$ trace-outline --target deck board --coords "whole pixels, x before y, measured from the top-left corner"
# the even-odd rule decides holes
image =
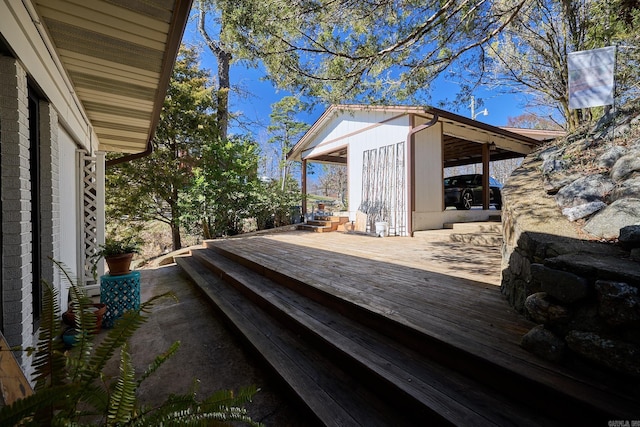
[[[484,358],[497,360],[506,369],[517,371],[529,371],[543,383],[553,384],[563,378],[567,380],[567,388],[575,381],[616,394],[607,384],[597,382],[534,356],[522,349],[519,344],[522,335],[535,325],[512,311],[500,293],[500,249],[488,247],[471,248],[465,244],[417,238],[378,238],[346,233],[315,234],[302,232],[289,232],[270,235],[211,241],[211,245],[238,253],[250,260],[346,299],[354,303]]]

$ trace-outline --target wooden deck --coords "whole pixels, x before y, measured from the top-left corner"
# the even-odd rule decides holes
[[[506,396],[518,394],[518,405],[525,401],[536,411],[544,408],[547,417],[564,421],[589,419],[594,413],[601,421],[613,413],[624,419],[639,408],[620,399],[625,392],[602,377],[596,379],[571,369],[546,362],[523,350],[519,345],[522,335],[535,325],[513,311],[500,294],[500,248],[473,246],[448,240],[446,234],[436,233],[415,238],[388,237],[382,238],[346,233],[325,233],[288,232],[276,234],[211,241],[206,244],[216,253],[290,289],[328,306],[333,299],[343,301],[345,305],[335,304],[335,310],[383,335],[392,337],[408,347],[405,354],[412,351],[454,371],[441,378],[459,375],[470,378],[476,382],[445,386],[467,390],[451,400],[465,401],[476,392],[477,402],[489,395],[482,387],[501,389]],[[263,280],[243,273],[223,273],[227,267],[222,265],[214,268],[233,282],[257,282]],[[264,293],[262,305],[278,298],[288,302],[294,297],[282,294],[266,282]],[[509,414],[509,397],[493,397],[480,405],[504,405],[504,411]],[[288,303],[293,314],[308,310],[311,317],[321,308],[308,309],[307,303]],[[327,318],[312,320],[320,330],[337,322]],[[535,424],[530,415],[516,408],[510,411]],[[391,354],[394,344],[390,344],[384,352]],[[465,418],[447,418],[454,424]],[[357,343],[355,353],[363,351]],[[433,377],[424,384],[438,381]],[[400,357],[388,355],[390,361]],[[204,259],[214,255],[199,255]],[[451,411],[443,405],[442,411]]]

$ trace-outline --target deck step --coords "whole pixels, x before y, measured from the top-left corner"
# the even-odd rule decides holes
[[[330,360],[334,367],[318,366],[314,369],[333,371],[337,366],[350,373],[350,377],[339,377],[344,382],[340,388],[377,390],[378,396],[369,396],[367,401],[342,402],[348,407],[357,407],[365,413],[356,416],[355,425],[373,425],[368,417],[386,407],[383,413],[390,418],[381,425],[451,424],[456,425],[538,425],[545,420],[520,405],[505,404],[495,391],[426,358],[386,336],[294,291],[260,275],[210,250],[193,250],[193,258],[208,269],[214,277],[220,277],[255,305],[288,327],[287,334],[291,333],[304,338],[304,351],[295,350],[293,354],[275,355],[276,358],[295,359],[306,365],[316,366],[315,359]],[[345,397],[334,396],[325,403],[311,401],[307,404],[325,424],[330,425],[334,420],[322,419],[322,414],[334,412],[335,401]],[[325,381],[313,387],[308,384],[289,384],[295,391],[302,385],[308,394],[313,388],[322,387],[320,394],[333,395],[336,384],[325,385]],[[280,372],[282,367],[274,367],[285,380],[289,372]],[[274,326],[265,321],[259,328],[268,329]],[[265,331],[264,334],[277,335],[283,333],[277,329],[277,333]],[[200,273],[201,277],[206,278],[207,273]]]
[[[296,357],[308,352],[349,373],[340,385],[333,385],[317,393],[332,395],[331,387],[363,388],[377,391],[376,399],[390,404],[392,413],[413,417],[410,422],[429,420],[436,424],[480,425],[535,424],[551,425],[559,423],[613,419],[617,399],[574,380],[570,376],[552,377],[543,369],[529,366],[520,373],[510,354],[490,353],[480,348],[478,352],[463,341],[452,341],[446,329],[434,334],[423,329],[411,326],[350,300],[349,295],[339,296],[263,262],[214,242],[206,242],[210,249],[193,251],[192,257],[210,273],[198,273],[203,277],[222,278],[247,300],[238,300],[233,304],[258,307],[272,319],[280,322],[280,328],[294,334],[293,341],[306,347]],[[300,397],[326,425],[323,413],[331,410],[331,400],[325,408],[315,402],[306,402],[303,391],[297,391]],[[382,406],[367,399],[351,405],[361,407],[365,413]],[[309,386],[289,382],[290,372],[279,373],[292,389]],[[281,334],[272,330],[262,333],[268,335]],[[332,369],[324,366],[316,368],[324,372]],[[269,362],[279,372],[276,362]],[[257,328],[261,321],[249,328]],[[260,353],[264,352],[252,344]]]
[[[345,216],[323,215],[316,215],[313,219],[306,221],[306,223],[298,225],[297,229],[300,230],[316,232],[326,232],[337,231],[341,226],[349,221],[349,218]]]
[[[306,223],[304,224],[299,224],[297,227],[298,230],[317,232],[328,232],[333,231],[331,226],[317,225],[315,225]]]
[[[446,223],[442,224],[444,229],[452,229],[460,233],[464,232],[469,233],[502,233],[502,227],[501,223],[489,222],[485,221],[483,222],[468,222]]]
[[[193,257],[181,256],[176,258],[177,263],[201,289],[206,297],[226,319],[231,326],[285,382],[297,396],[310,410],[320,423],[329,426],[348,426],[363,425],[382,426],[392,423],[389,413],[384,413],[385,403],[377,401],[367,389],[349,387],[350,381],[346,372],[335,366],[310,346],[300,341],[294,333],[290,332],[256,305],[247,304],[246,297],[219,277]]]
[[[451,241],[455,242],[468,244],[476,246],[487,246],[492,247],[501,246],[503,242],[502,235],[495,233],[451,233],[449,237]]]

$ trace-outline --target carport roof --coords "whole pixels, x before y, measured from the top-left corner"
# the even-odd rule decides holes
[[[497,160],[524,156],[537,146],[564,134],[564,132],[511,128],[501,128],[477,121],[443,110],[431,107],[399,106],[336,105],[331,105],[311,127],[287,155],[289,160],[302,160],[304,151],[310,147],[319,131],[329,123],[339,113],[345,111],[363,111],[395,113],[399,116],[406,115],[413,115],[430,121],[436,114],[443,127],[444,149],[443,153],[444,167],[478,163],[482,161],[482,145],[489,143],[492,150],[491,160]],[[307,158],[311,160],[336,163],[346,163],[346,149],[342,148],[340,152],[326,153],[319,157]]]

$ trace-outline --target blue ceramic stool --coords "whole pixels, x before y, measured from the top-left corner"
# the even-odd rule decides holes
[[[140,272],[136,271],[132,271],[125,275],[112,276],[107,274],[100,277],[100,302],[107,305],[107,309],[103,321],[103,326],[109,328],[113,327],[115,321],[123,315],[126,311],[139,309],[140,305]]]

